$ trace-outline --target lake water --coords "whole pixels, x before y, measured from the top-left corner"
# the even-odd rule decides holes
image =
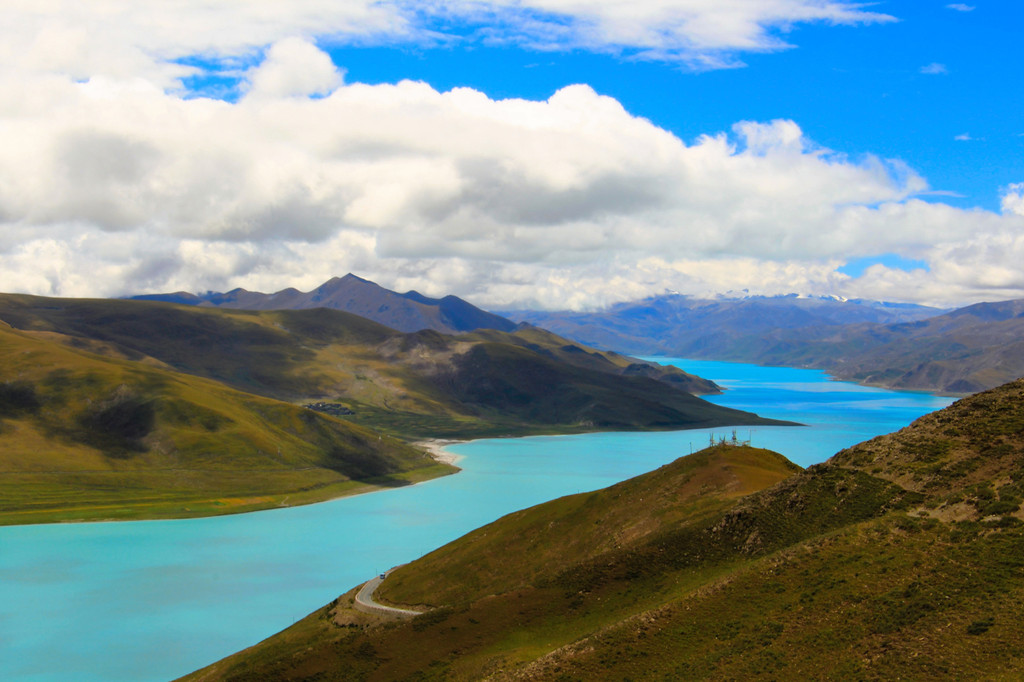
[[[598,488],[650,470],[707,445],[711,430],[647,433],[615,433],[477,441],[450,447],[461,458],[462,473],[414,486],[308,506],[205,519],[146,522],[43,525],[0,528],[0,680],[104,682],[166,680],[185,674],[267,637],[388,567],[407,562],[503,514],[559,496]],[[900,393],[830,381],[823,372],[713,362],[659,359],[718,382],[729,390],[712,401],[770,417],[807,423],[805,427],[739,427],[737,436],[778,451],[803,466],[822,461],[843,447],[901,428],[919,416],[949,404],[950,400],[919,393]],[[731,437],[732,429],[715,429],[715,435]]]

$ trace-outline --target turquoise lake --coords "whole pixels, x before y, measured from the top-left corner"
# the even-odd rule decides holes
[[[615,433],[475,441],[448,448],[461,457],[462,473],[409,487],[308,506],[205,519],[146,522],[67,524],[0,528],[0,680],[104,682],[166,680],[183,675],[273,634],[384,569],[411,560],[506,513],[559,496],[599,488],[652,469],[707,445],[710,435],[731,437],[732,429],[646,433]],[[737,427],[737,437],[780,452],[804,467],[824,460],[842,448],[907,425],[917,417],[950,404],[951,400],[920,393],[893,392],[834,381],[817,371],[658,358],[715,381],[728,390],[713,402],[807,425],[799,427]]]

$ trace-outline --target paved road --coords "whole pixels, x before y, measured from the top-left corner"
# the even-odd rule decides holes
[[[365,583],[355,597],[355,608],[363,612],[405,619],[419,615],[422,612],[391,607],[380,604],[373,600],[373,593],[383,580],[379,575]],[[398,567],[397,566],[384,573],[385,576]]]

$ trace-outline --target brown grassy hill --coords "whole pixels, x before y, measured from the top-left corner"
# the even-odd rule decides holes
[[[774,453],[762,450],[721,447],[686,457],[653,472],[602,491],[571,496],[509,515],[391,574],[382,595],[385,601],[401,600],[435,609],[406,625],[368,628],[369,645],[353,640],[351,624],[365,621],[344,604],[309,620],[315,637],[270,641],[257,647],[255,666],[246,655],[237,667],[230,658],[195,679],[315,679],[356,679],[386,661],[381,677],[395,679],[411,676],[425,664],[424,655],[450,661],[457,650],[474,660],[477,675],[489,656],[485,651],[516,635],[508,629],[515,624],[541,626],[545,637],[565,643],[609,617],[605,614],[574,624],[565,614],[588,611],[574,588],[567,591],[560,581],[573,576],[581,561],[614,555],[613,567],[624,557],[622,547],[633,547],[683,520],[703,526],[739,495],[790,476],[799,468]],[[376,651],[365,665],[346,662],[352,647]],[[639,594],[615,602],[612,618],[632,609]],[[650,501],[657,514],[649,514],[636,505],[641,498]],[[313,649],[301,654],[291,648],[313,644]],[[484,661],[473,650],[485,645]]]
[[[840,452],[831,461],[836,465],[867,472],[928,496],[926,508],[930,515],[945,518],[973,519],[1010,514],[1024,519],[1018,507],[1024,500],[1024,406],[1024,378],[958,401],[945,409],[922,417],[912,425],[896,433],[882,436]]]
[[[322,500],[375,487],[400,485],[454,471],[410,446],[349,423],[282,402],[236,391],[216,382],[171,371],[159,365],[103,356],[56,342],[46,333],[20,332],[0,324],[0,524],[77,519],[182,517],[232,512]]]
[[[415,679],[640,680],[691,679],[1019,679],[1024,673],[1024,623],[1019,616],[1024,599],[1024,536],[1017,485],[1024,477],[1024,385],[1018,382],[959,402],[900,431],[847,450],[826,463],[795,473],[776,455],[741,448],[717,447],[604,491],[564,498],[503,518],[393,573],[378,591],[384,601],[430,609],[408,622],[379,622],[350,610],[352,592],[265,642],[195,674],[188,679],[377,680]]]
[[[679,371],[581,347],[538,329],[526,328],[513,334],[495,331],[452,337],[429,330],[405,334],[352,314],[330,310],[238,311],[135,301],[87,300],[0,295],[0,448],[0,469],[5,489],[0,504],[0,522],[16,523],[69,518],[141,517],[199,515],[321,500],[375,485],[392,485],[449,472],[418,452],[380,434],[401,438],[485,435],[766,423],[755,415],[714,405],[689,394],[693,389],[716,390],[715,385]]]

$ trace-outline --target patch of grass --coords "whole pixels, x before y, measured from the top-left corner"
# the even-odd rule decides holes
[[[968,635],[981,635],[988,631],[995,623],[995,618],[990,616],[990,617],[985,618],[974,621],[967,626],[966,631]]]
[[[41,404],[34,385],[26,381],[0,382],[0,417],[17,416],[36,412],[40,409]]]
[[[78,436],[83,442],[107,453],[111,456],[120,457],[147,450],[147,446],[143,443],[143,439],[151,433],[156,425],[156,413],[152,400],[142,396],[130,389],[125,385],[120,385],[109,398],[89,407],[78,419],[82,431]]]

